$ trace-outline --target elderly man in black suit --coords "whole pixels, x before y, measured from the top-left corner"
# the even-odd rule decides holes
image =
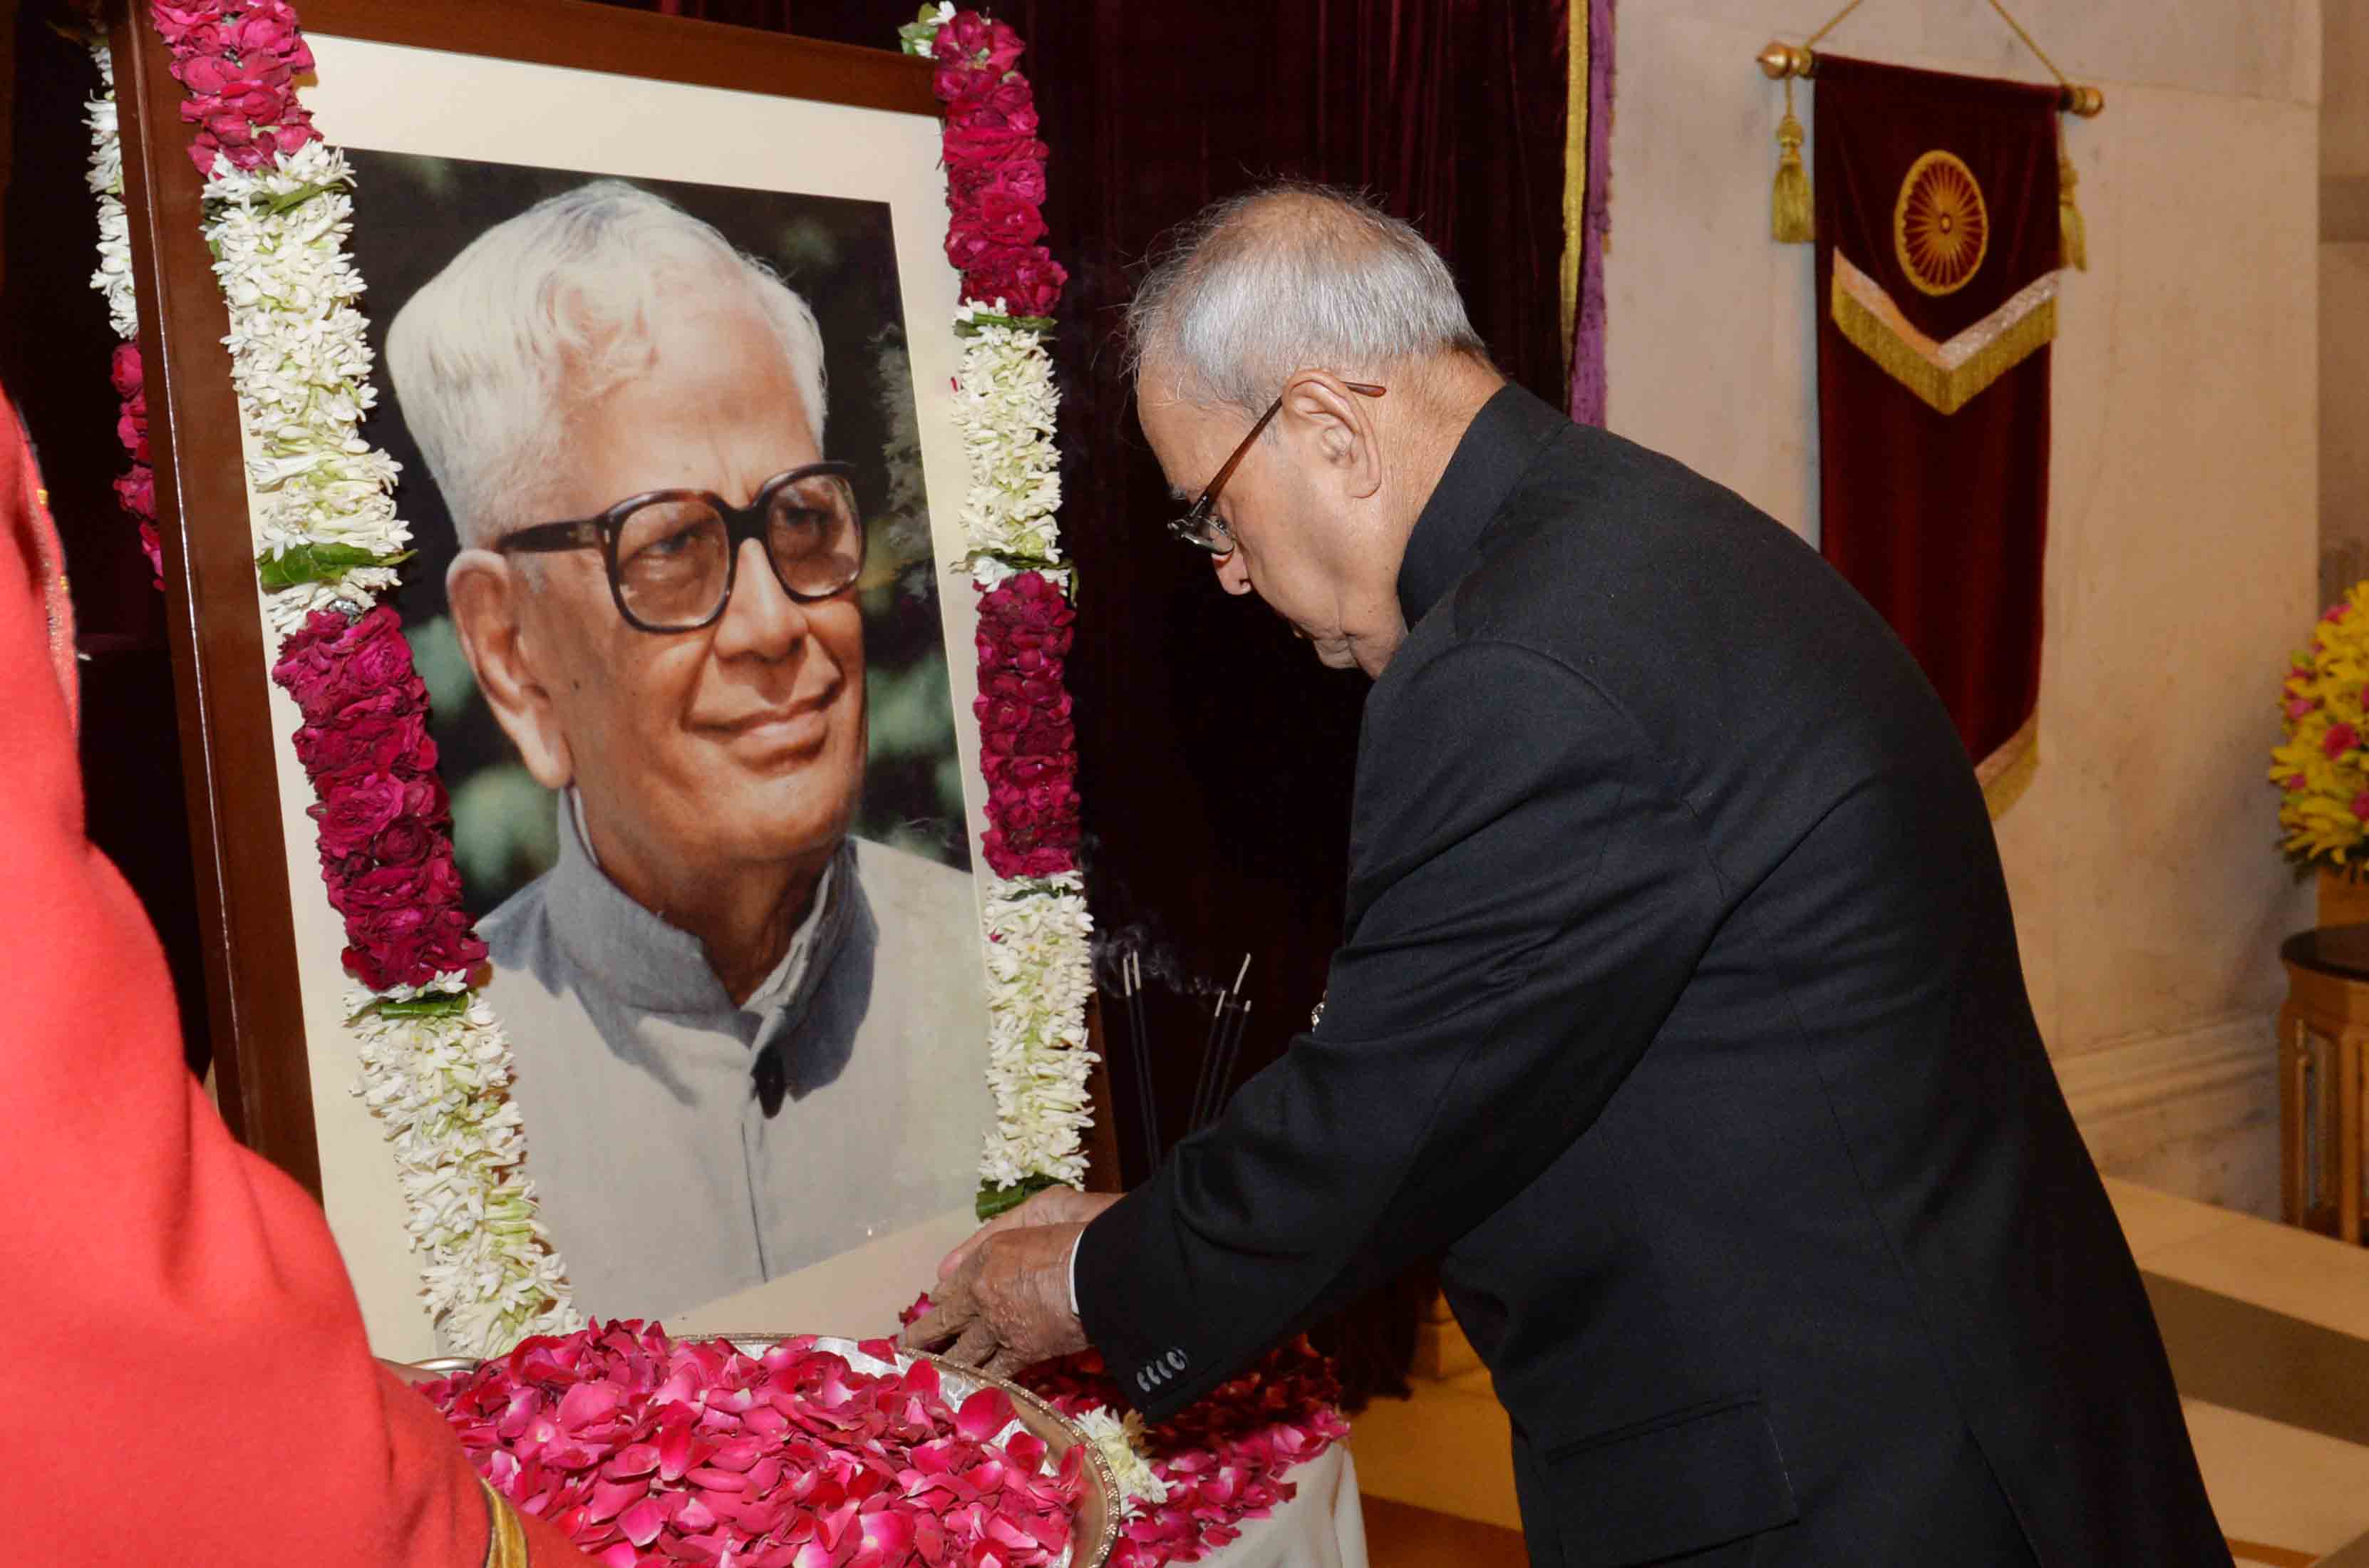
[[[1734,496],[1665,458],[1566,419],[1491,369],[1443,265],[1413,232],[1353,198],[1306,189],[1263,191],[1205,212],[1148,279],[1132,309],[1141,423],[1169,477],[1196,501],[1175,531],[1210,552],[1227,591],[1259,593],[1332,663],[1372,677],[1356,778],[1348,921],[1320,1023],[1124,1200],[1049,1194],[958,1251],[913,1338],[1007,1367],[1093,1343],[1152,1417],[1184,1406],[1280,1337],[1429,1254],[1511,1417],[1526,1536],[1539,1564],[2226,1566],[2142,1282],[2058,1088],[2028,1004],[1997,846],[1969,761],[1937,697],[1882,621],[1800,540]]]

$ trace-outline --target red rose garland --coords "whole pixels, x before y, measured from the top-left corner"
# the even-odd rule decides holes
[[[303,713],[293,744],[318,799],[307,811],[319,827],[319,853],[330,902],[345,921],[345,967],[372,990],[427,984],[440,974],[472,969],[487,955],[461,907],[461,881],[451,845],[449,801],[436,770],[437,750],[428,732],[428,697],[395,611],[383,603],[352,622],[335,611],[316,612],[284,642],[271,674]]]
[[[154,486],[148,443],[148,418],[142,362],[136,344],[121,343],[115,349],[111,366],[111,382],[122,404],[116,433],[132,462],[128,471],[112,482],[120,505],[138,521],[142,549],[151,563],[154,587],[162,590],[161,538],[155,523]]]
[[[943,141],[951,218],[945,249],[949,260],[963,275],[963,298],[985,308],[997,305],[1013,318],[1047,319],[1068,278],[1065,270],[1038,241],[1047,230],[1040,208],[1046,197],[1046,145],[1036,137],[1038,122],[1031,86],[1013,68],[1024,46],[1009,25],[965,10],[937,29],[930,52],[938,63],[934,93],[947,106]]]
[[[979,598],[977,641],[979,694],[973,704],[981,728],[982,769],[990,790],[985,811],[992,826],[982,840],[986,857],[995,875],[1007,878],[1050,876],[1077,869],[1080,797],[1074,786],[1077,766],[1070,699],[1063,686],[1064,656],[1071,644],[1074,611],[1059,589],[1033,570],[1008,579]]]

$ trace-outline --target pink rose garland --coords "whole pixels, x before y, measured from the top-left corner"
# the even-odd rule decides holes
[[[217,152],[227,156],[235,168],[250,171],[269,165],[277,153],[292,153],[317,137],[310,114],[297,99],[293,78],[315,68],[314,57],[299,32],[296,12],[285,0],[249,0],[244,4],[177,4],[155,0],[151,15],[173,54],[171,72],[187,90],[180,112],[185,121],[199,128],[189,155],[201,174],[212,176]]]
[[[1013,577],[980,597],[977,637],[979,694],[973,704],[981,729],[982,768],[989,788],[984,853],[993,873],[1004,878],[1044,877],[1077,870],[1080,796],[1074,787],[1077,767],[1070,700],[1063,687],[1064,657],[1071,645],[1074,611],[1060,589],[1040,573],[1033,571]]]
[[[461,884],[449,837],[450,806],[436,771],[437,749],[428,731],[428,700],[394,609],[382,604],[352,622],[335,611],[316,612],[283,643],[272,679],[293,697],[304,718],[293,744],[318,798],[307,812],[318,825],[320,857],[330,902],[346,921],[345,967],[372,990],[426,984],[441,974],[474,969],[486,956],[460,905]]]

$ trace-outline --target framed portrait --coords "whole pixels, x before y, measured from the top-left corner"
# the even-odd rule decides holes
[[[394,498],[412,534],[394,605],[426,690],[464,908],[490,952],[479,993],[509,1036],[528,1176],[579,1310],[692,1330],[778,1327],[876,1333],[973,1224],[980,1139],[991,1124],[978,848],[983,834],[971,577],[960,567],[965,457],[953,410],[958,277],[943,254],[946,185],[927,62],[556,0],[494,0],[468,6],[308,0],[303,13],[318,71],[303,99],[356,177],[349,253],[362,276],[378,395],[361,434],[402,465]],[[177,498],[166,553],[201,871],[223,1112],[242,1137],[320,1192],[382,1354],[409,1357],[435,1348],[393,1153],[356,1086],[345,927],[324,894],[296,704],[269,682],[271,635],[255,577],[248,479],[174,92],[154,33],[116,25],[129,200],[166,391],[157,416]]]

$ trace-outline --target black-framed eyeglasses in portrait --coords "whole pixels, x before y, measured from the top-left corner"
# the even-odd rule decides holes
[[[493,547],[504,553],[550,553],[586,548],[601,549],[614,603],[624,620],[638,630],[660,634],[701,629],[720,618],[729,601],[743,542],[758,539],[784,591],[799,603],[827,600],[849,589],[863,573],[866,534],[845,463],[824,462],[794,468],[766,480],[748,507],[735,507],[711,491],[661,488],[629,497],[595,517],[536,524],[506,535]]]

